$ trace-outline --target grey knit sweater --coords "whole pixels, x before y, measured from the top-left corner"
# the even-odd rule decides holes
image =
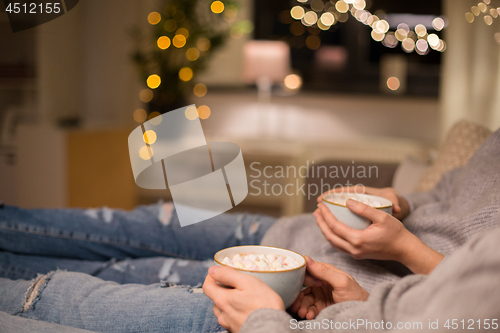
[[[330,263],[352,275],[364,288],[371,292],[370,300],[362,303],[351,302],[334,305],[321,312],[320,318],[350,318],[354,320],[364,314],[365,317],[382,319],[395,315],[391,312],[384,313],[388,309],[399,309],[399,298],[409,290],[408,295],[433,295],[425,291],[437,288],[436,280],[457,286],[468,281],[442,280],[441,275],[453,276],[454,270],[460,270],[463,265],[457,264],[469,260],[480,260],[476,263],[468,261],[469,273],[480,267],[481,262],[488,263],[493,259],[496,264],[496,275],[500,276],[500,252],[497,245],[500,241],[500,229],[488,235],[490,249],[483,253],[470,253],[471,243],[453,256],[453,260],[446,260],[429,277],[411,275],[407,268],[396,262],[369,260],[357,260],[332,248],[324,238],[311,215],[302,215],[279,219],[263,238],[262,244],[288,248],[303,254],[307,254],[317,261]],[[406,227],[430,247],[447,256],[459,249],[475,234],[500,227],[500,130],[496,130],[482,145],[466,166],[452,171],[444,175],[436,187],[428,193],[415,193],[409,196],[413,209],[411,213],[403,222]],[[288,331],[290,318],[286,313],[272,310],[259,310],[252,314],[241,332]],[[261,330],[256,326],[256,321],[265,326],[280,324],[276,330]],[[409,304],[416,304],[421,298],[405,298],[409,303],[402,303],[403,308]],[[418,293],[413,292],[414,286],[430,284]],[[491,278],[486,272],[493,272],[493,267],[483,272]],[[424,301],[422,311],[427,312]],[[443,297],[442,302],[451,302]]]

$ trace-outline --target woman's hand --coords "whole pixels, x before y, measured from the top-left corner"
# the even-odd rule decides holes
[[[318,208],[313,214],[323,234],[332,247],[357,259],[396,260],[407,266],[414,274],[429,274],[445,257],[426,245],[417,237],[407,230],[399,220],[389,214],[352,199],[347,201],[347,206],[351,211],[372,221],[371,225],[364,230],[353,229],[338,221],[324,204],[318,204]]]
[[[320,203],[322,202],[322,197],[329,193],[351,193],[366,194],[378,196],[385,198],[391,201],[393,205],[393,216],[402,221],[407,215],[408,217],[410,211],[409,204],[405,198],[398,194],[396,190],[392,188],[380,188],[366,187],[358,185],[357,186],[345,187],[332,190],[324,193],[318,197],[317,201]]]
[[[351,211],[372,221],[372,224],[364,230],[360,230],[352,229],[336,219],[335,217],[324,204],[320,203],[317,210],[313,213],[317,223],[328,242],[336,249],[342,252],[350,255],[357,259],[399,260],[402,253],[405,247],[405,242],[411,234],[398,219],[382,211],[369,206],[355,200],[349,199],[346,205]]]
[[[315,318],[323,309],[333,304],[348,301],[365,301],[369,296],[368,292],[359,285],[351,276],[335,267],[325,263],[315,262],[310,258],[306,256],[307,262],[307,272],[304,284],[309,287],[302,291],[289,310],[295,313],[301,318],[310,320]]]
[[[285,310],[283,301],[279,295],[263,282],[255,277],[238,271],[229,267],[211,266],[208,274],[203,285],[203,290],[206,295],[213,300],[214,304],[213,311],[218,320],[219,324],[232,332],[238,332],[245,321],[254,310],[265,308]],[[233,288],[221,287],[217,282]]]

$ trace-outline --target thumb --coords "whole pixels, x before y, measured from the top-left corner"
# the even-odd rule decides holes
[[[375,208],[353,199],[349,199],[346,203],[347,208],[356,214],[364,217],[370,220],[375,223],[379,222],[383,220],[387,214],[385,212]]]
[[[306,267],[307,265],[307,271],[315,278],[326,282],[332,286],[335,284],[335,279],[341,274],[338,269],[333,266],[325,264],[326,263],[316,262],[310,258],[311,257],[306,256],[307,262]]]
[[[245,285],[247,280],[252,277],[249,275],[241,272],[233,268],[225,266],[213,266],[209,268],[209,274],[214,280],[227,287],[232,287],[237,288],[242,285]]]

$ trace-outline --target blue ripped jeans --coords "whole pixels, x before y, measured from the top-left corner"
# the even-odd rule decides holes
[[[223,248],[237,245],[258,244],[275,219],[267,216],[244,214],[224,214],[203,222],[181,228],[172,203],[142,206],[130,212],[105,208],[97,210],[66,209],[52,210],[33,209],[28,210],[7,206],[0,209],[0,311],[14,316],[13,328],[22,317],[47,322],[40,325],[53,325],[47,331],[58,332],[57,327],[63,327],[62,332],[73,332],[68,326],[89,331],[106,332],[212,332],[223,331],[212,312],[213,303],[204,295],[199,287],[213,262],[213,254]]]

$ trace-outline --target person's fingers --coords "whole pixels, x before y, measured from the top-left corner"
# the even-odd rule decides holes
[[[322,284],[321,280],[317,279],[309,274],[307,272],[304,279],[304,285],[310,287],[318,287],[322,286]],[[306,290],[310,289],[308,288],[309,289],[304,289]]]
[[[221,312],[221,311],[214,303],[213,307],[213,311],[216,318],[218,318],[220,316]]]
[[[313,295],[309,294],[307,294],[302,298],[299,310],[297,311],[297,315],[301,318],[305,318],[307,314],[309,307],[314,304],[314,300],[315,302]]]
[[[218,305],[221,301],[222,303],[224,299],[227,299],[229,295],[227,294],[232,290],[219,285],[216,281],[211,275],[207,275],[205,279],[205,281],[203,285],[203,291],[205,295],[214,301],[214,304]]]
[[[213,311],[215,316],[218,320],[219,325],[220,325],[225,328],[229,328],[229,325],[223,312],[215,305],[213,307]]]
[[[348,242],[337,235],[332,231],[323,218],[320,212],[316,212],[312,214],[316,217],[317,226],[318,225],[326,240],[335,248],[341,252],[349,254],[352,249],[352,245],[348,243]]]
[[[347,208],[348,208],[353,212],[370,220],[375,223],[381,222],[387,215],[384,211],[377,209],[365,204],[355,200],[349,199],[346,203]]]
[[[309,307],[305,317],[305,319],[310,320],[314,319],[314,318],[318,315],[319,311],[315,305],[314,304]]]
[[[341,238],[352,244],[354,242],[355,238],[359,236],[360,231],[351,228],[336,219],[335,217],[330,211],[324,204],[319,204],[318,207],[320,210],[322,216],[325,221],[334,234],[335,234]]]
[[[249,286],[247,285],[257,278],[241,272],[233,268],[225,266],[213,266],[209,268],[209,274],[213,279],[222,284],[226,286],[237,288],[244,286]]]
[[[312,275],[317,278],[327,282],[331,287],[335,289],[336,285],[345,283],[345,279],[349,277],[345,273],[331,265],[328,265],[324,263],[314,261],[310,257],[306,256],[306,261],[307,259],[306,265],[307,271]]]

